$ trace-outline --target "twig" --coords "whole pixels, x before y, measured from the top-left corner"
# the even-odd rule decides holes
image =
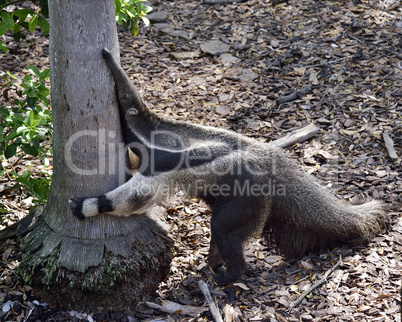
[[[203,280],[198,281],[198,285],[200,289],[204,295],[206,299],[210,309],[212,315],[215,322],[223,322],[223,320],[218,309],[213,301],[210,293],[208,288],[206,284]]]
[[[288,2],[288,0],[271,0],[271,3],[274,5],[279,5],[277,4]]]
[[[307,295],[311,293],[312,291],[326,283],[329,275],[336,270],[338,266],[342,263],[342,257],[340,254],[338,262],[333,266],[333,267],[326,271],[323,277],[323,278],[313,285],[299,296],[294,302],[292,302],[289,309],[291,310],[299,305]]]
[[[19,4],[17,3],[22,3],[25,1],[23,0],[18,0],[10,2],[6,5],[6,7],[12,5]]]
[[[278,286],[274,284],[270,283],[268,283],[272,285],[268,287],[267,287],[263,290],[256,293],[255,295],[259,297],[260,296],[265,294],[276,289],[277,287],[278,289]]]
[[[384,131],[383,133],[383,137],[385,145],[385,146],[387,149],[389,156],[393,159],[397,159],[398,157],[397,153],[396,152],[394,147],[394,143],[392,139],[389,135],[387,131]]]
[[[193,317],[197,317],[202,313],[208,311],[208,309],[204,307],[198,307],[187,305],[181,305],[181,304],[170,301],[162,301],[162,305],[161,305],[151,302],[146,301],[145,303],[151,308],[156,309],[169,314],[178,314],[187,315]]]
[[[276,102],[277,102],[277,106],[278,105],[295,100],[304,96],[313,89],[311,84],[308,84],[307,86],[303,88],[299,91],[297,91],[289,95],[279,97]]]
[[[240,3],[249,1],[247,0],[203,0],[202,3],[205,4],[212,4],[210,5],[217,4],[223,4]]]
[[[389,53],[395,55],[398,59],[402,59],[402,54],[399,53],[389,48],[385,48],[384,50]]]
[[[333,60],[325,62],[323,61],[322,63],[318,64],[310,65],[306,66],[306,68],[319,67],[323,66],[324,65],[329,65],[334,64],[347,59],[353,58],[357,55],[353,54],[355,55],[351,55],[343,57]]]
[[[9,161],[10,166],[14,169],[14,165],[15,167],[19,162],[25,155],[24,154],[22,155],[14,162],[13,163],[12,165]]]
[[[282,148],[293,144],[299,142],[306,140],[314,136],[319,130],[319,126],[313,123],[302,128],[297,130],[292,133],[285,136],[276,140],[270,142],[269,144],[271,144]]]

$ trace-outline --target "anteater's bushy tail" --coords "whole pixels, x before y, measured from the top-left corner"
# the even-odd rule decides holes
[[[313,181],[310,177],[298,170],[292,170],[294,167],[288,167],[286,173],[281,173],[286,192],[279,196],[274,196],[271,200],[270,214],[264,228],[264,235],[269,243],[279,249],[286,258],[298,258],[312,251],[317,251],[357,239],[362,239],[366,240],[382,230],[385,219],[385,205],[380,201],[374,200],[361,205],[351,205],[340,201]]]

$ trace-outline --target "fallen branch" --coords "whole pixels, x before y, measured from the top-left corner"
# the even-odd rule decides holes
[[[183,305],[170,301],[163,301],[162,305],[157,304],[152,302],[146,302],[148,301],[144,302],[151,308],[156,309],[169,314],[181,314],[193,317],[197,317],[202,313],[203,313],[209,310],[208,309],[204,307],[198,307],[187,305]]]
[[[389,135],[387,131],[384,131],[383,133],[383,137],[385,145],[385,146],[387,149],[389,156],[393,159],[397,159],[398,157],[397,153],[396,152],[394,147],[394,143],[392,139]]]
[[[304,292],[293,302],[291,304],[289,308],[291,310],[299,305],[307,295],[309,295],[312,291],[326,283],[327,281],[328,276],[337,269],[342,262],[342,257],[340,254],[338,262],[333,266],[333,267],[326,271],[322,279],[321,279],[316,283],[314,284],[308,289]]]
[[[219,310],[213,301],[210,293],[208,288],[206,284],[203,280],[198,281],[198,285],[200,289],[204,295],[206,299],[210,309],[212,315],[215,322],[223,322],[222,318],[220,314]]]
[[[269,143],[282,148],[291,145],[295,143],[304,141],[314,136],[319,130],[319,126],[313,123],[312,123],[285,136],[276,140],[272,141]]]
[[[278,106],[279,105],[288,102],[293,101],[297,99],[299,99],[303,97],[312,90],[312,84],[308,84],[308,85],[300,90],[288,95],[279,97],[276,102]]]

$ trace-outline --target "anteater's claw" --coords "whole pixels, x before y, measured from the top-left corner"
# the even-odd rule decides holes
[[[80,221],[85,219],[85,217],[83,213],[82,212],[82,205],[85,198],[73,197],[70,199],[69,200],[69,204],[71,208],[72,212],[73,215],[77,217]]]

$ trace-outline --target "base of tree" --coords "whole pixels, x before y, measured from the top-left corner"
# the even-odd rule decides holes
[[[79,271],[64,267],[71,259],[71,254],[76,246],[67,236],[61,236],[50,229],[40,217],[32,231],[22,239],[21,246],[23,253],[21,262],[17,269],[18,273],[33,289],[36,296],[40,297],[43,302],[65,309],[81,311],[92,311],[100,307],[118,309],[132,309],[141,298],[153,291],[158,284],[168,274],[172,257],[172,240],[163,227],[167,225],[162,221],[163,213],[160,207],[154,207],[145,214],[134,217],[138,222],[138,231],[134,231],[131,236],[120,236],[115,238],[125,241],[131,240],[132,256],[115,255],[107,246],[109,241],[103,240],[92,241],[80,240],[80,243],[88,254],[91,250],[98,252],[102,247],[102,256],[99,263],[84,270],[81,264],[72,262],[72,267],[79,268]],[[68,261],[62,249],[66,247],[70,249]],[[48,240],[55,241],[50,249]],[[127,247],[127,243],[121,247]]]

